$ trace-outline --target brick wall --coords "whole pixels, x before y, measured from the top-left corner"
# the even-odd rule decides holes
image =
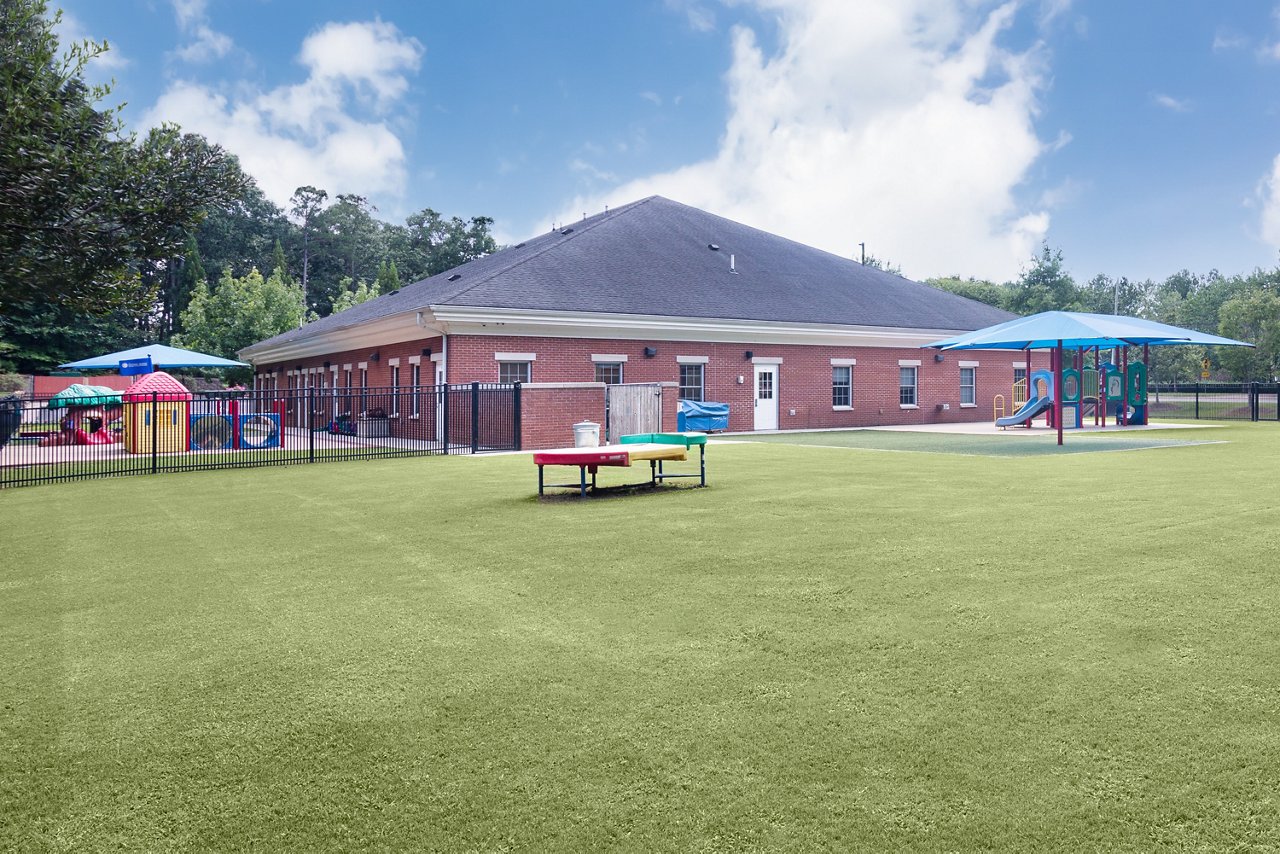
[[[521,389],[521,447],[525,450],[565,447],[574,445],[572,424],[583,421],[592,421],[603,425],[605,417],[605,384],[591,382],[576,384],[543,384],[535,382]]]
[[[623,382],[677,382],[680,374],[676,356],[708,357],[704,370],[705,400],[730,403],[730,430],[747,431],[754,429],[754,365],[744,355],[750,350],[755,358],[782,358],[778,368],[779,429],[846,427],[992,420],[994,396],[1003,394],[1008,412],[1013,378],[1013,363],[1023,364],[1023,354],[1005,351],[947,352],[940,363],[934,360],[934,352],[912,348],[877,348],[788,345],[626,341],[603,339],[561,339],[508,336],[451,336],[449,340],[449,381],[498,381],[498,363],[494,353],[534,354],[530,379],[535,383],[587,382],[595,379],[592,355],[624,355]],[[832,407],[831,359],[857,359],[853,369],[853,408],[843,412]],[[903,409],[899,403],[899,360],[918,361],[917,409]],[[960,363],[976,363],[976,406],[960,405]],[[670,428],[674,430],[674,403],[669,404],[664,394],[664,427],[671,406]],[[1047,354],[1035,354],[1032,368],[1047,367]],[[658,350],[653,357],[644,356],[646,346]]]
[[[995,395],[1003,395],[1007,414],[1010,410],[1013,366],[1025,363],[1024,353],[1008,351],[947,352],[938,363],[934,351],[911,348],[890,348],[546,338],[525,336],[451,335],[448,340],[448,383],[497,382],[500,376],[496,353],[533,354],[531,384],[595,383],[594,355],[623,356],[623,382],[669,382],[663,393],[663,429],[675,430],[677,356],[706,357],[704,399],[730,404],[730,431],[754,430],[754,364],[744,355],[749,351],[757,358],[782,359],[776,367],[779,429],[826,428],[991,420]],[[370,387],[387,386],[391,380],[391,359],[400,359],[402,386],[410,383],[409,359],[416,357],[421,363],[422,386],[433,384],[435,366],[425,349],[439,355],[443,341],[435,338],[257,366],[258,375],[278,370],[277,388],[287,388],[287,370],[318,368],[326,362],[339,367],[339,384],[344,383],[343,364],[353,364],[353,385],[359,385],[358,362],[367,363]],[[571,424],[584,418],[604,422],[603,390],[568,387],[558,391],[526,389],[523,418],[529,447],[566,444],[572,437]],[[853,406],[846,411],[832,408],[831,359],[853,359]],[[899,361],[918,361],[917,408],[903,409],[899,402]],[[960,406],[960,363],[976,363],[976,406]],[[1032,370],[1049,366],[1047,354],[1033,355]],[[658,352],[646,357],[646,346]]]

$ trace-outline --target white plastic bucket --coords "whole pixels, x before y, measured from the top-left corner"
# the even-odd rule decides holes
[[[588,421],[573,424],[574,436],[574,443],[575,447],[598,447],[600,443],[600,424]]]

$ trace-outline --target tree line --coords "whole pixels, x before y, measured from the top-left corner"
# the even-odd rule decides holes
[[[1161,281],[1131,279],[1100,274],[1079,285],[1064,268],[1062,252],[1046,245],[1014,281],[1003,283],[955,276],[927,279],[927,284],[1021,315],[1057,310],[1134,316],[1254,343],[1256,348],[1156,347],[1151,350],[1153,381],[1194,381],[1200,377],[1202,359],[1209,359],[1213,379],[1272,381],[1280,370],[1280,267],[1228,276],[1214,270],[1202,275],[1183,270]]]
[[[306,186],[296,190],[286,211],[268,200],[231,152],[169,124],[141,136],[125,131],[117,107],[102,106],[111,88],[84,83],[85,65],[108,49],[107,43],[83,42],[62,48],[54,31],[61,13],[50,16],[45,0],[8,0],[0,4],[0,259],[0,372],[42,373],[73,359],[150,342],[171,342],[230,357],[243,346],[496,250],[489,217],[449,218],[427,207],[396,223],[385,221],[365,197]]]

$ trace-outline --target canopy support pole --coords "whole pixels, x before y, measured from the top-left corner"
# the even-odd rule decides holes
[[[1064,353],[1063,342],[1060,338],[1057,342],[1055,365],[1055,399],[1054,403],[1055,411],[1055,419],[1057,431],[1057,443],[1060,447],[1063,443],[1063,357]]]

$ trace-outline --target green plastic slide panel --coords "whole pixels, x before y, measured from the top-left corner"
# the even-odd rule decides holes
[[[1064,403],[1074,403],[1080,401],[1081,391],[1081,377],[1080,372],[1074,369],[1067,369],[1062,372],[1063,394],[1063,399]]]
[[[1147,366],[1140,362],[1135,362],[1128,365],[1128,401],[1131,406],[1145,405],[1148,399],[1147,378]]]
[[[621,444],[640,444],[647,443],[681,445],[687,447],[698,445],[705,445],[708,437],[703,433],[689,432],[691,433],[655,433],[635,434],[624,436],[619,440]]]
[[[1098,398],[1098,371],[1094,369],[1086,369],[1081,372],[1081,379],[1082,397],[1085,402],[1096,402]]]

